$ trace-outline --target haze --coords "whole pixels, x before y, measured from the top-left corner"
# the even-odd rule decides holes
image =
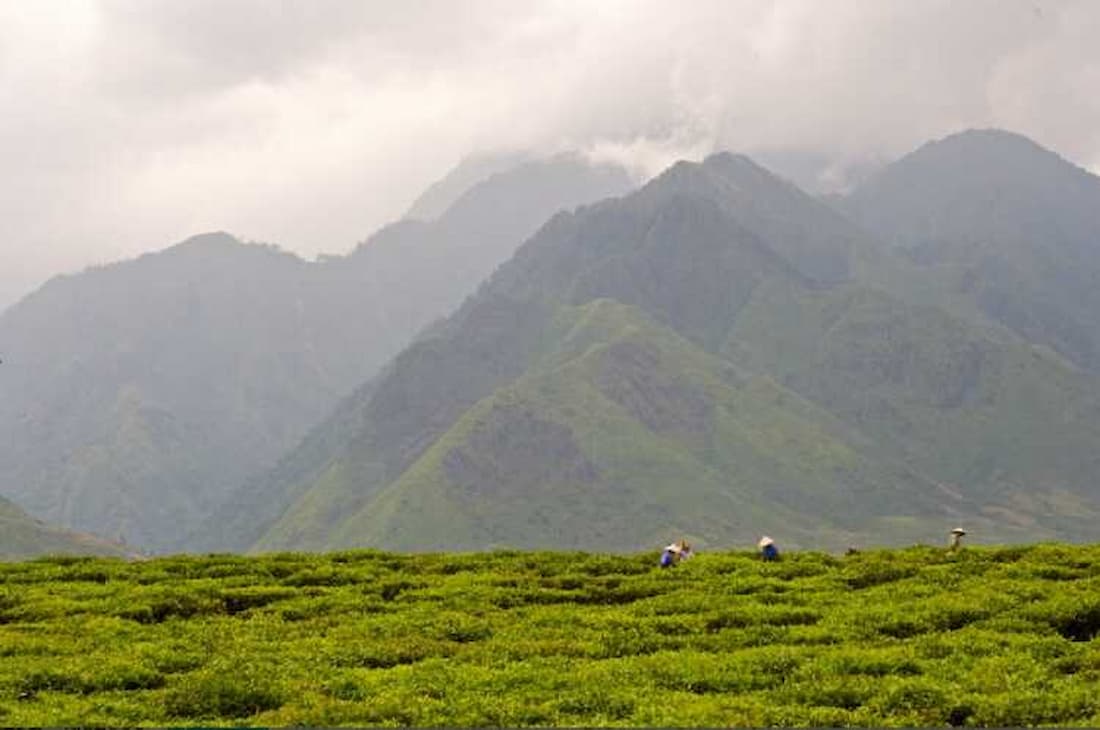
[[[198,232],[222,228],[248,239],[270,241],[305,255],[345,252],[384,223],[401,216],[415,196],[465,156],[501,150],[580,149],[597,158],[618,159],[645,176],[678,157],[698,157],[717,148],[732,149],[787,163],[801,182],[822,190],[843,188],[855,172],[961,128],[997,126],[1024,133],[1085,167],[1100,171],[1100,55],[1095,49],[1100,6],[1088,0],[1056,2],[841,1],[545,2],[343,2],[336,0],[59,0],[47,3],[0,1],[0,153],[6,173],[0,186],[0,308],[57,274],[158,249]]]

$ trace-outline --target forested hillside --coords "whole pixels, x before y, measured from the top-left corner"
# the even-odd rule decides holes
[[[850,540],[910,541],[963,520],[993,539],[1092,538],[1100,494],[1092,476],[1100,443],[1100,385],[1069,359],[975,309],[922,299],[919,277],[936,276],[872,232],[741,156],[721,154],[699,164],[679,163],[633,195],[555,217],[448,320],[396,358],[379,377],[354,395],[267,479],[252,484],[252,502],[273,498],[232,547],[264,549],[363,545],[412,549],[566,545],[602,549],[630,549],[679,531],[713,545],[739,544],[772,525],[800,544],[840,546]],[[988,137],[967,133],[949,143],[984,148]],[[1071,179],[1080,171],[1060,162]],[[908,276],[917,284],[894,286]]]
[[[0,316],[4,363],[0,373],[0,488],[17,503],[43,519],[156,550],[190,548],[192,537],[240,484],[277,461],[340,401],[436,318],[448,313],[549,216],[559,209],[622,192],[631,183],[622,170],[565,156],[517,165],[470,186],[436,221],[404,221],[381,231],[348,255],[308,262],[272,246],[244,243],[225,233],[198,236],[159,253],[54,279]]]
[[[17,560],[45,554],[121,556],[131,554],[131,549],[124,545],[49,525],[34,518],[5,498],[0,497],[0,560]]]

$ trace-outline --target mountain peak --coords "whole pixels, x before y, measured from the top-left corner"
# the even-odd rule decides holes
[[[1100,367],[1100,335],[1094,315],[1100,305],[1095,282],[1100,271],[1095,262],[1100,230],[1100,179],[1022,135],[994,129],[964,131],[925,145],[887,167],[856,189],[843,205],[849,214],[920,266],[933,268],[941,278],[930,290],[962,298],[967,307],[1033,341],[1047,345],[1080,366],[1092,369]]]
[[[771,175],[771,173],[744,154],[727,151],[720,151],[709,155],[703,160],[702,167],[717,171],[736,174],[743,174],[747,173],[758,174],[762,173]]]
[[[171,248],[203,248],[210,249],[222,247],[241,245],[241,241],[232,235],[224,231],[214,231],[194,235],[175,245]]]
[[[926,143],[909,157],[918,158],[926,156],[956,166],[968,166],[978,164],[995,169],[1018,164],[1041,165],[1070,164],[1060,156],[1022,134],[1000,129],[990,128],[966,130]]]
[[[402,218],[423,221],[433,221],[440,217],[465,193],[480,182],[497,173],[514,167],[530,159],[530,153],[517,152],[502,152],[471,156],[463,159],[443,177],[435,182],[414,201]]]
[[[1015,186],[1049,193],[1052,185],[1081,184],[1095,176],[1024,135],[1000,129],[970,129],[928,142],[870,178],[861,188],[873,188],[885,185],[918,185],[946,193],[944,187],[984,187],[994,184]],[[853,197],[862,194],[858,188]]]
[[[943,147],[956,150],[962,149],[998,151],[1002,152],[1012,150],[1049,153],[1046,149],[1027,136],[1016,132],[997,128],[973,128],[954,133],[940,139],[927,142],[925,147]]]
[[[767,168],[759,164],[747,155],[729,152],[720,152],[708,156],[703,162],[703,168],[713,174],[720,176],[725,182],[735,184],[740,190],[757,189],[767,189],[788,196],[795,194],[801,197],[806,194],[794,185]]]
[[[497,171],[469,187],[438,219],[480,226],[489,208],[498,218],[519,215],[525,218],[529,211],[545,208],[545,200],[561,200],[564,208],[626,193],[633,185],[625,169],[616,165],[591,163],[576,152],[564,152],[553,156],[522,161],[511,167]]]
[[[213,231],[192,236],[159,252],[154,252],[140,256],[138,260],[144,259],[150,256],[158,257],[164,255],[173,260],[177,257],[186,257],[198,260],[219,260],[226,257],[236,259],[251,260],[259,256],[264,256],[299,262],[303,260],[297,255],[274,244],[244,241],[224,231]]]
[[[847,211],[873,230],[913,241],[948,238],[947,231],[975,230],[971,224],[983,219],[988,240],[1016,236],[1025,223],[1034,227],[1036,220],[1046,220],[1047,229],[1038,238],[1053,240],[1053,226],[1076,230],[1070,237],[1089,238],[1097,229],[1094,202],[1100,194],[1100,179],[1023,135],[998,129],[972,130],[960,132],[924,145],[886,167],[855,189],[844,204]]]
[[[787,200],[790,196],[807,197],[801,190],[757,163],[746,155],[725,151],[708,155],[702,162],[678,161],[651,181],[646,187],[658,192],[686,193],[698,195],[721,201],[741,200],[746,201],[754,200],[758,201],[779,196]]]
[[[643,206],[654,209],[674,199],[682,198],[709,202],[739,228],[749,231],[802,275],[819,284],[830,285],[845,281],[849,276],[851,246],[864,235],[839,213],[744,155],[726,152],[709,155],[703,162],[677,162],[649,183],[633,197]]]

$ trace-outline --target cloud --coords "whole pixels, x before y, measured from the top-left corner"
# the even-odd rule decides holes
[[[782,159],[795,153],[815,162],[821,183],[842,186],[848,169],[903,153],[925,140],[971,126],[1003,126],[1029,135],[1085,166],[1100,167],[1100,58],[1090,33],[1100,22],[1100,7],[1090,0],[899,1],[613,0],[504,0],[372,2],[357,0],[59,0],[49,3],[0,3],[0,151],[7,166],[0,207],[5,226],[0,255],[20,265],[0,268],[0,289],[26,288],[50,274],[158,248],[202,230],[227,229],[245,237],[275,242],[307,255],[346,250],[404,209],[424,188],[467,154],[498,149],[583,149],[596,158],[619,160],[648,175],[678,158],[725,148]]]

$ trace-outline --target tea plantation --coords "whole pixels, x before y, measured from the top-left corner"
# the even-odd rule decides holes
[[[656,554],[630,556],[512,552],[404,556],[368,551],[313,555],[175,557],[136,562],[99,558],[56,558],[0,565],[0,725],[327,725],[512,726],[927,725],[1100,725],[1100,546],[1039,545],[1003,548],[873,550],[841,557],[817,553],[789,553],[778,563],[762,563],[749,553],[705,553],[669,571],[656,569]]]

